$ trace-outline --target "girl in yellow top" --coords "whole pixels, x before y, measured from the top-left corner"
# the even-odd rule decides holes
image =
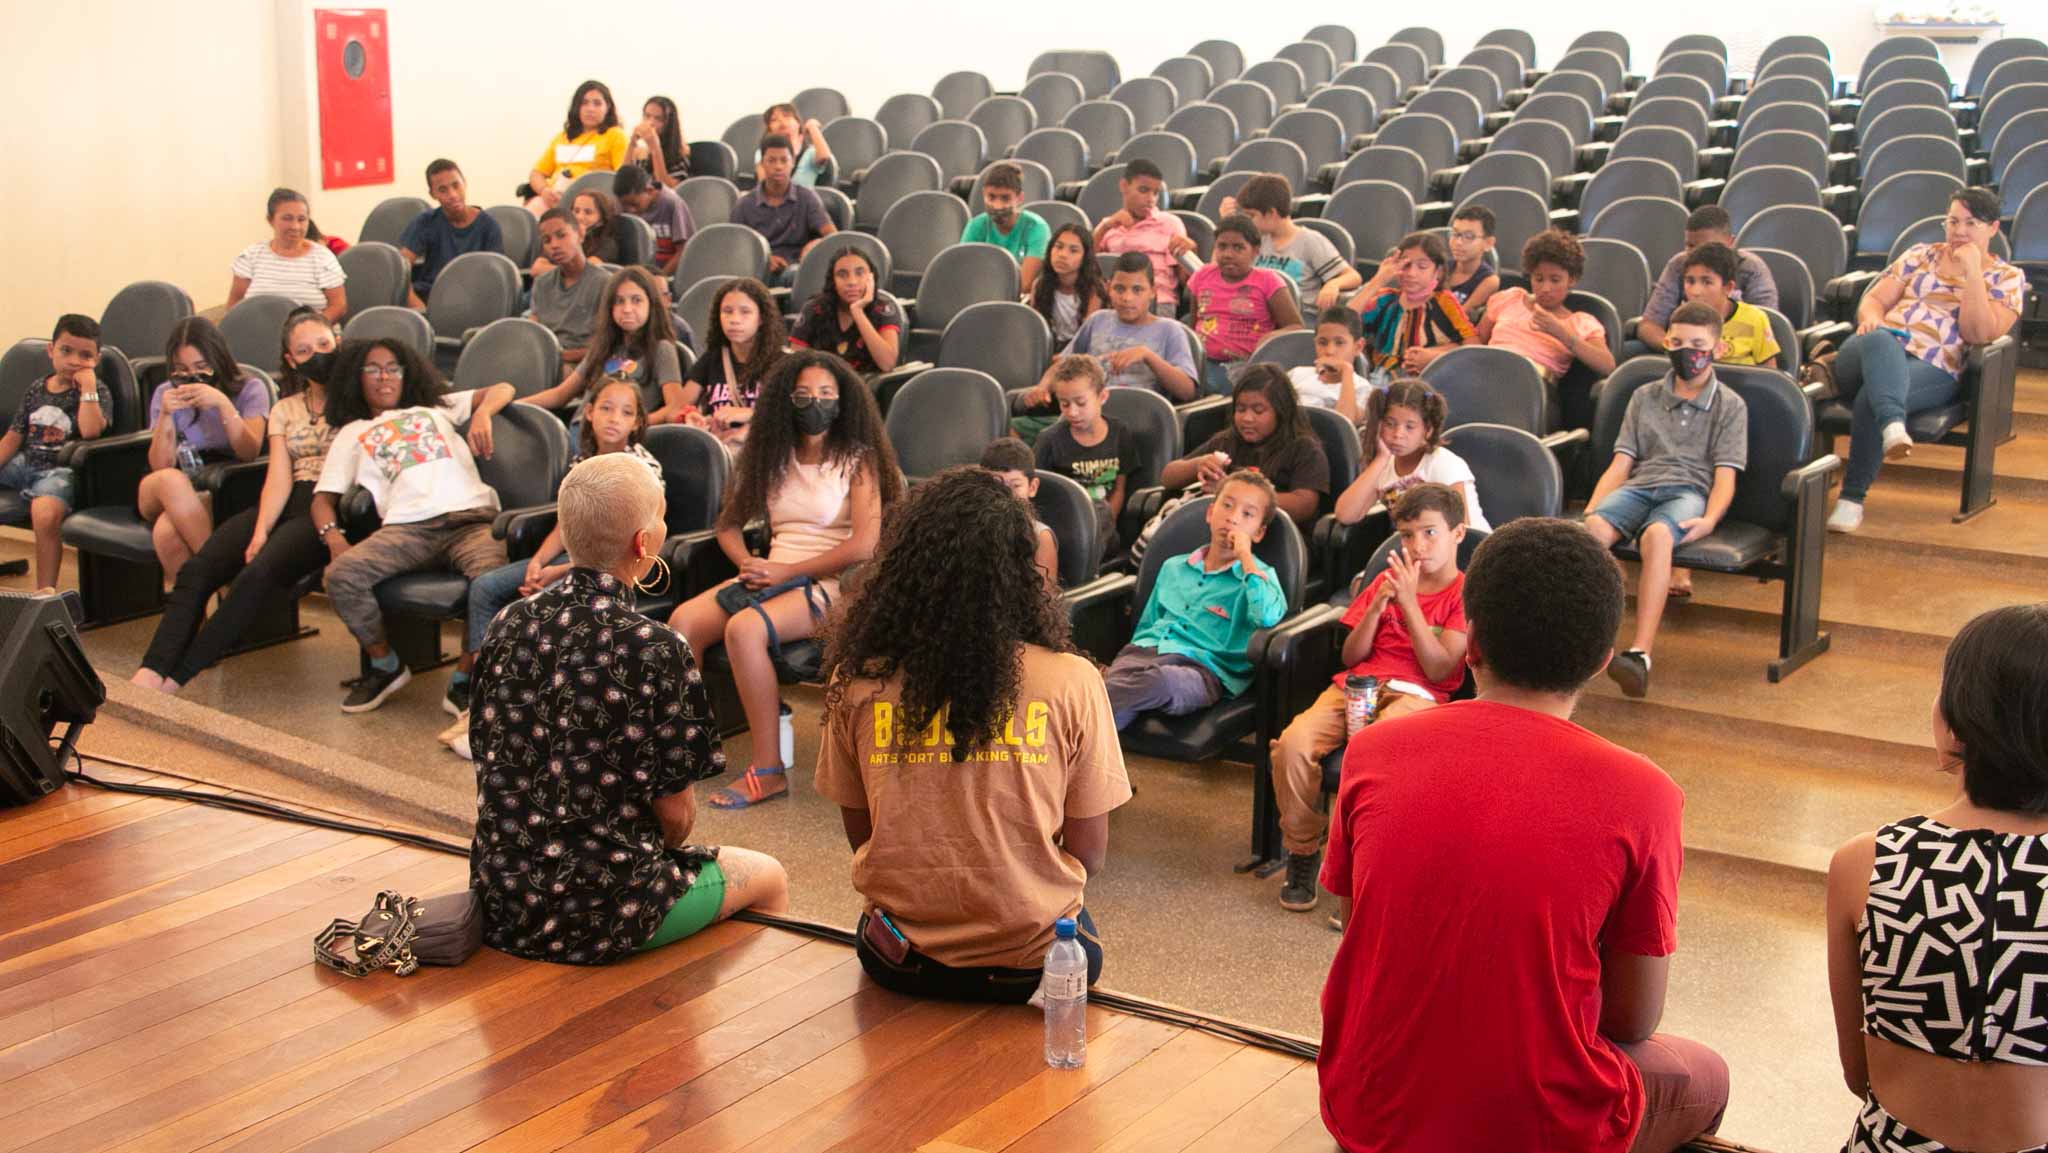
[[[558,205],[564,188],[587,171],[616,171],[624,162],[628,146],[627,137],[618,120],[615,103],[606,84],[588,79],[577,88],[566,115],[564,129],[555,135],[530,172],[528,184],[533,195],[525,204],[536,216]]]

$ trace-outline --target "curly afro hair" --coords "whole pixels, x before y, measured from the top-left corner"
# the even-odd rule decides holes
[[[1619,565],[1581,524],[1549,518],[1522,518],[1498,528],[1476,548],[1466,575],[1463,598],[1480,667],[1502,683],[1538,692],[1573,693],[1604,668],[1622,619],[1625,592]]]
[[[826,625],[824,666],[828,713],[838,707],[850,679],[902,680],[899,731],[919,732],[944,709],[956,761],[997,740],[1018,699],[1026,643],[1064,652],[1070,648],[1067,616],[1034,563],[1036,540],[1029,509],[993,473],[972,465],[945,469],[912,491],[886,518],[874,562],[862,586]]]
[[[1585,267],[1584,251],[1578,239],[1569,233],[1553,228],[1532,235],[1524,244],[1522,252],[1522,267],[1526,272],[1534,269],[1540,264],[1551,264],[1563,270],[1571,281],[1576,282],[1582,277]]]

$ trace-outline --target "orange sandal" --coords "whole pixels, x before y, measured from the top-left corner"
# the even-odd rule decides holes
[[[729,811],[743,809],[788,796],[787,768],[770,769],[750,767],[737,780],[735,785],[718,789],[707,798],[707,804],[714,808]],[[781,789],[770,792],[763,783],[763,778],[780,778],[783,783]]]

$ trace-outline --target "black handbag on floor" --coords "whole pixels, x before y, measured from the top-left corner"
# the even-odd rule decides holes
[[[349,977],[361,977],[388,967],[400,976],[408,976],[421,965],[457,966],[476,952],[481,944],[481,908],[472,889],[422,900],[408,897],[394,891],[381,891],[360,921],[335,920],[314,939],[315,961]]]

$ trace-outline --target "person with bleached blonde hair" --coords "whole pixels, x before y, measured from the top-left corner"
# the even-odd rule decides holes
[[[659,479],[630,453],[593,456],[571,469],[557,496],[560,530],[572,567],[561,581],[505,608],[488,630],[476,667],[469,736],[478,775],[478,818],[471,856],[471,886],[480,895],[486,944],[518,956],[574,964],[602,964],[681,939],[748,906],[774,912],[787,908],[787,879],[781,863],[761,852],[687,844],[697,811],[691,785],[722,774],[726,763],[705,687],[688,644],[675,631],[632,611],[633,590],[661,568],[665,499]]]

